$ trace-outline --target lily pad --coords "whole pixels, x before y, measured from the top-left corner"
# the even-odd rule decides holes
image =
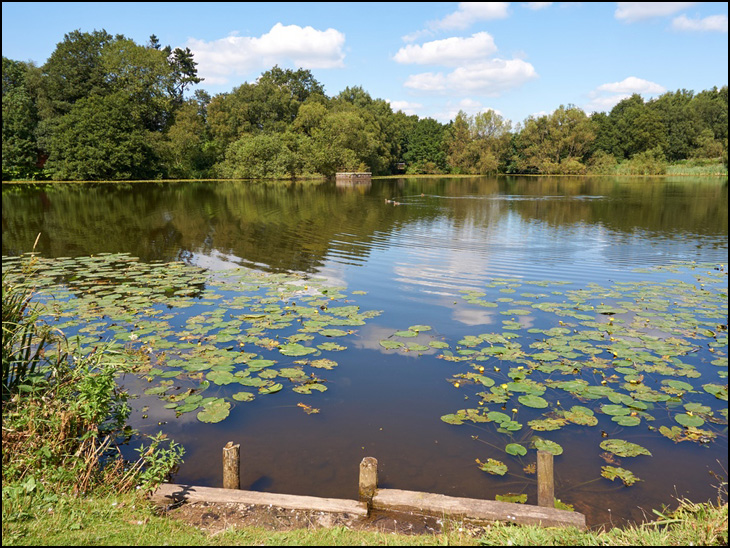
[[[651,453],[646,448],[634,443],[617,439],[613,439],[609,440],[604,440],[600,445],[601,448],[614,454],[620,457],[634,457],[640,455],[646,455],[651,456]]]
[[[480,470],[481,470],[493,475],[497,475],[501,476],[505,475],[508,470],[507,465],[500,461],[495,459],[489,458],[486,463],[484,463],[478,460],[476,461],[479,466]]]
[[[625,486],[630,486],[639,481],[643,481],[638,478],[630,471],[620,467],[607,466],[603,466],[601,474],[604,477],[612,481],[617,478],[621,480]]]
[[[519,444],[515,443],[511,443],[506,446],[505,450],[508,454],[518,456],[523,456],[527,453],[527,449],[523,446]]]
[[[534,408],[544,408],[548,407],[548,402],[543,398],[539,396],[529,394],[527,395],[523,395],[518,397],[518,401],[524,405]]]
[[[548,440],[538,438],[533,441],[534,447],[538,450],[543,450],[553,454],[553,455],[557,456],[563,453],[563,449],[558,443]]]
[[[196,415],[199,421],[207,423],[216,423],[225,419],[230,414],[230,403],[221,399],[215,399],[215,400],[205,404],[203,409]]]

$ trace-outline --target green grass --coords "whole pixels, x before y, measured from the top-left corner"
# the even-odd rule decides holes
[[[697,504],[681,501],[677,510],[662,514],[656,522],[624,528],[581,532],[572,528],[546,528],[497,524],[491,525],[481,537],[471,537],[461,530],[458,523],[449,524],[448,532],[434,535],[409,535],[351,530],[343,527],[312,530],[273,531],[257,528],[228,529],[218,533],[210,534],[168,517],[156,515],[150,504],[135,494],[108,494],[103,496],[61,497],[53,504],[35,505],[35,509],[21,519],[3,519],[3,545],[180,545],[211,546],[244,545],[296,546],[309,545],[423,545],[505,545],[528,546],[697,546],[728,545],[728,505]]]

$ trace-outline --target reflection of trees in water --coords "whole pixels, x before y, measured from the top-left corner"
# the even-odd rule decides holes
[[[497,220],[513,211],[526,221],[539,221],[553,227],[590,226],[599,224],[619,233],[631,233],[638,230],[669,237],[680,232],[704,235],[727,234],[727,185],[713,180],[667,181],[544,177],[545,178],[421,178],[374,180],[371,185],[348,188],[320,182],[213,182],[48,186],[40,188],[18,187],[3,191],[3,253],[7,255],[29,251],[38,233],[42,233],[39,250],[51,256],[72,256],[108,252],[128,251],[144,260],[175,260],[215,251],[279,269],[311,271],[321,265],[333,247],[352,258],[365,258],[386,237],[418,222],[418,235],[429,235],[429,230],[448,227],[452,237],[462,233],[477,239],[482,228],[493,228]],[[389,205],[385,199],[396,199],[401,206]]]

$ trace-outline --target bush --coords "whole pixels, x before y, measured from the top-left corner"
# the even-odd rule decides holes
[[[139,459],[132,464],[122,457],[119,445],[129,440],[134,433],[126,423],[130,413],[129,395],[117,387],[116,378],[118,372],[126,370],[124,356],[100,346],[84,356],[60,332],[53,332],[39,321],[40,311],[31,304],[31,291],[9,285],[4,275],[2,294],[3,321],[2,481],[3,519],[19,519],[61,494],[111,490],[120,493],[140,489],[144,492],[155,488],[158,483],[165,480],[181,461],[183,448],[161,435],[152,438],[149,447],[141,446]]]

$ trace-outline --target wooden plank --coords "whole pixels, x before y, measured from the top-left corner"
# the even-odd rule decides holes
[[[531,505],[454,497],[444,495],[393,489],[380,489],[372,499],[372,509],[415,513],[434,516],[442,516],[479,522],[493,522],[497,521],[528,525],[575,527],[582,530],[586,528],[585,516],[580,513]]]
[[[367,504],[352,500],[258,492],[244,490],[215,488],[164,483],[151,495],[151,500],[159,505],[164,505],[182,501],[191,502],[226,503],[236,503],[272,506],[290,509],[352,514],[359,516],[366,517],[368,513]]]

